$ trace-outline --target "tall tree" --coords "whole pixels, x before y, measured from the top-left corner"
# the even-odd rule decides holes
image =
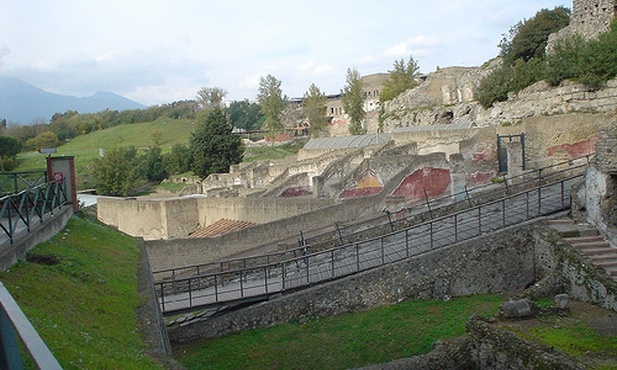
[[[343,108],[350,118],[349,129],[350,134],[355,135],[360,135],[366,133],[366,130],[363,126],[364,119],[366,115],[364,108],[364,101],[363,84],[360,73],[356,70],[350,68],[347,70],[346,85],[342,91],[341,89],[341,96]]]
[[[264,120],[263,127],[268,131],[270,136],[273,136],[275,132],[284,129],[281,115],[287,104],[288,98],[282,94],[281,81],[270,75],[265,76],[267,77],[261,77],[257,97],[261,107],[261,111],[264,116]]]
[[[416,60],[411,55],[406,63],[403,59],[395,61],[393,65],[393,69],[388,71],[389,73],[388,79],[385,81],[380,96],[380,103],[382,104],[387,101],[394,99],[394,98],[407,90],[417,86],[418,84],[417,79],[419,71],[419,66]]]
[[[326,96],[314,83],[309,86],[308,91],[304,94],[303,105],[303,112],[309,123],[311,134],[317,136],[326,128],[329,122],[326,113],[327,108],[326,105]]]
[[[263,117],[259,104],[250,102],[246,99],[242,101],[234,101],[230,103],[228,110],[230,124],[234,127],[241,128],[249,131],[254,130],[259,128]]]
[[[198,118],[198,124],[195,131],[192,135],[189,146],[192,160],[191,166],[194,174],[201,178],[205,178],[212,173],[221,173],[228,172],[230,166],[241,162],[243,154],[243,147],[240,137],[232,133],[232,128],[229,124],[226,116],[224,112],[221,108],[215,108],[201,114]]]
[[[548,39],[550,34],[554,33],[567,26],[570,20],[570,10],[563,6],[558,6],[551,10],[547,9],[543,9],[536,13],[533,18],[518,23],[511,28],[508,35],[504,36],[499,45],[500,49],[500,55],[504,57],[504,63],[507,65],[513,65],[519,58],[526,62],[533,58],[542,58],[544,57]]]
[[[0,172],[9,171],[16,167],[16,158],[17,154],[21,151],[22,147],[21,143],[14,138],[7,136],[0,136]]]
[[[121,148],[110,150],[106,152],[104,157],[94,159],[93,176],[97,194],[102,195],[127,196],[134,187],[138,178],[137,169],[136,149],[133,147],[121,147]]]
[[[212,109],[217,107],[222,108],[223,104],[223,101],[227,94],[227,91],[221,88],[217,87],[202,87],[197,94],[197,98],[200,109]]]

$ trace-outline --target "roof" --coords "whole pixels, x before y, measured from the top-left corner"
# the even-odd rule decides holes
[[[226,219],[221,219],[210,225],[198,230],[191,234],[188,238],[201,238],[218,236],[250,227],[257,225],[251,222]]]
[[[339,149],[357,148],[386,143],[390,138],[390,134],[369,134],[367,135],[361,135],[337,137],[325,138],[317,138],[309,140],[303,148],[308,150]]]
[[[461,123],[442,125],[432,125],[414,126],[404,127],[398,128],[394,130],[395,133],[410,132],[432,131],[449,130],[472,129],[478,126],[474,123],[468,122],[470,123]]]

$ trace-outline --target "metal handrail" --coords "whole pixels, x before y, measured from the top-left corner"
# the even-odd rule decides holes
[[[31,171],[9,172],[0,172],[0,196],[17,193],[23,190],[33,188],[47,182],[47,172],[44,170],[35,170]]]
[[[300,257],[268,265],[255,266],[155,283],[161,309],[164,313],[212,304],[223,303],[282,292],[350,275],[460,242],[494,230],[521,223],[534,218],[561,211],[570,207],[569,192],[565,189],[584,175],[579,174],[499,199],[382,235],[327,250],[310,253]]]
[[[439,207],[450,206],[455,209],[462,210],[473,206],[472,195],[482,194],[482,198],[486,199],[486,191],[492,191],[496,193],[495,199],[527,188],[536,187],[541,184],[554,181],[559,178],[565,177],[584,172],[593,155],[588,155],[514,176],[501,176],[501,182],[482,185],[446,196],[434,197],[431,202],[427,197],[424,202],[402,210],[393,214],[389,212],[366,220],[358,221],[346,226],[337,225],[336,231],[324,233],[308,238],[304,238],[302,232],[298,239],[299,247],[288,249],[284,251],[255,256],[231,259],[215,262],[177,267],[158,270],[152,273],[156,281],[175,280],[179,278],[217,272],[231,271],[249,267],[259,267],[272,261],[280,262],[304,256],[308,253],[328,249],[368,238],[377,233],[397,230],[426,219],[432,219],[434,214],[440,214]],[[360,231],[353,231],[343,235],[344,229]],[[430,215],[421,214],[425,207]],[[559,169],[566,166],[565,170]]]
[[[47,214],[53,215],[56,210],[68,203],[68,199],[66,195],[65,184],[61,184],[56,182],[48,182],[48,183],[40,185],[0,198],[0,229],[8,239],[12,245],[16,236],[25,231],[30,232],[35,223],[43,223],[44,219]]]

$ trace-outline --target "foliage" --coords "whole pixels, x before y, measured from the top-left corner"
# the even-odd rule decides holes
[[[217,87],[202,87],[197,94],[197,100],[198,104],[201,109],[212,109],[217,107],[222,108],[224,99],[227,94],[227,91],[221,88]]]
[[[95,159],[93,167],[93,174],[96,190],[99,195],[127,196],[136,184],[137,176],[137,163],[136,158],[137,150],[133,147],[123,147],[111,150],[106,152],[104,157]]]
[[[55,148],[60,145],[60,141],[59,141],[57,136],[54,132],[46,131],[41,133],[34,138],[30,139],[26,141],[25,147],[29,149],[39,150],[43,148]]]
[[[228,166],[242,162],[243,146],[240,138],[232,133],[232,128],[229,124],[226,116],[222,109],[218,108],[214,108],[199,117],[198,124],[195,132],[192,136],[189,144],[192,169],[195,175],[205,179],[210,173],[222,173],[230,171]]]
[[[388,79],[385,81],[379,98],[381,104],[393,99],[402,93],[418,85],[417,79],[419,71],[419,66],[416,60],[411,55],[406,63],[403,59],[395,61],[393,65],[393,69],[388,71],[389,73]]]
[[[49,241],[38,245],[28,255],[29,262],[21,262],[0,274],[0,278],[64,369],[161,369],[162,367],[146,356],[146,346],[139,334],[139,326],[135,309],[141,303],[137,290],[137,265],[140,249],[135,239],[91,220],[73,216],[65,229]],[[48,264],[40,262],[46,260],[57,262]]]
[[[526,63],[519,59],[513,66],[504,65],[494,71],[489,75],[483,79],[477,92],[476,99],[481,103],[483,107],[488,108],[498,101],[505,101],[508,97],[508,93],[516,93],[536,82],[543,80],[546,74],[546,63],[541,59],[535,58]]]
[[[283,129],[282,119],[281,115],[287,104],[288,98],[282,94],[281,81],[270,75],[265,76],[267,77],[261,77],[258,90],[258,99],[261,109],[261,111],[265,118],[262,127],[268,130],[269,135],[273,136],[275,132]]]
[[[137,172],[139,177],[144,178],[150,182],[159,182],[168,177],[168,173],[164,165],[163,157],[161,153],[161,148],[158,146],[152,146],[143,154],[137,158],[138,165]]]
[[[230,124],[234,127],[240,128],[249,131],[256,130],[261,127],[263,116],[260,105],[256,103],[251,103],[246,99],[241,101],[235,101],[231,102],[228,108],[228,112]]]
[[[0,157],[14,157],[20,152],[22,147],[20,143],[14,138],[7,136],[0,136]]]
[[[302,110],[310,125],[310,131],[312,135],[317,136],[327,127],[329,120],[326,114],[326,96],[313,82],[309,87],[303,98],[303,105]]]
[[[562,41],[557,44],[548,59],[548,64],[547,81],[555,86],[564,80],[568,79],[579,82],[594,88],[600,88],[607,80],[617,77],[617,22],[614,22],[609,32],[600,35],[597,40],[585,41],[579,35]]]
[[[510,29],[509,34],[503,38],[500,44],[501,52],[499,53],[503,56],[505,65],[511,65],[521,58],[525,63],[533,58],[543,58],[545,54],[548,39],[550,34],[554,33],[565,27],[569,24],[570,16],[570,10],[563,6],[558,6],[551,10],[547,9],[543,9],[536,13],[533,18],[518,23]]]
[[[342,91],[341,89],[341,97],[343,108],[350,118],[349,131],[351,135],[360,135],[365,133],[366,131],[363,125],[364,119],[366,114],[364,110],[364,105],[363,84],[360,73],[356,70],[350,68],[347,70],[346,85]]]
[[[165,170],[170,174],[176,175],[190,171],[190,151],[187,145],[179,144],[180,143],[172,145],[170,153],[163,156],[163,161]]]
[[[275,368],[294,369],[338,369],[359,368],[367,365],[384,363],[397,359],[428,353],[437,339],[446,340],[464,334],[466,322],[471,314],[494,315],[503,298],[496,296],[475,296],[454,299],[447,301],[410,301],[358,313],[345,314],[333,317],[313,319],[303,324],[296,323],[281,325],[272,328],[248,331],[198,343],[178,349],[177,356],[182,364],[191,369],[271,369]]]

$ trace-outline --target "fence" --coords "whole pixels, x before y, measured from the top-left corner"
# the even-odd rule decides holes
[[[583,176],[578,174],[547,185],[540,176],[537,187],[496,200],[375,237],[351,243],[327,250],[310,253],[294,258],[226,271],[222,271],[155,283],[161,308],[164,313],[264,296],[335,279],[397,261],[475,237],[505,227],[570,208],[569,188]]]
[[[579,158],[511,177],[505,176],[500,177],[498,182],[480,186],[447,196],[431,198],[395,213],[385,212],[379,216],[359,221],[346,225],[336,224],[334,232],[324,233],[306,239],[301,231],[298,240],[299,247],[279,252],[252,257],[233,259],[213,263],[193,265],[160,270],[153,273],[154,281],[170,280],[209,273],[228,271],[250,267],[268,265],[300,257],[307,254],[334,248],[398,230],[441,216],[466,209],[484,202],[494,200],[548,183],[556,182],[560,179],[575,176],[584,173],[592,156],[585,156]]]
[[[0,173],[0,196],[4,197],[4,196],[17,193],[23,190],[30,189],[43,184],[47,182],[46,175],[46,171],[40,170],[36,171],[28,171],[4,173]]]
[[[6,238],[12,245],[15,237],[22,232],[26,231],[30,232],[33,226],[37,223],[43,223],[44,217],[48,214],[53,215],[55,210],[68,203],[64,184],[53,182],[49,182],[0,198],[0,227],[3,233],[0,236],[0,244],[3,244],[2,239]]]

